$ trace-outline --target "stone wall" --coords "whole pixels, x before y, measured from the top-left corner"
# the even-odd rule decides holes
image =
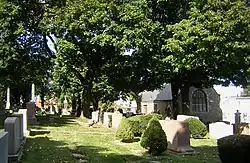
[[[145,114],[153,113],[155,111],[154,108],[155,103],[157,106],[157,110],[161,111],[160,112],[160,114],[162,114],[164,118],[167,116],[168,109],[171,109],[172,107],[172,101],[154,101],[150,102],[142,102],[141,105],[142,109],[142,113]],[[147,110],[144,109],[145,105],[147,106]]]
[[[206,122],[210,122],[221,121],[222,119],[222,111],[220,107],[220,96],[213,88],[209,88],[203,89],[207,97],[207,106],[208,112],[193,112],[192,109],[192,97],[193,93],[198,89],[194,87],[191,87],[190,90],[189,94],[190,108],[190,115],[194,115],[199,117],[202,121]]]

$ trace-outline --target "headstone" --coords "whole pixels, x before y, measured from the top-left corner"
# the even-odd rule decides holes
[[[199,120],[199,117],[195,116],[185,115],[177,115],[177,121],[183,121],[189,118],[195,118]]]
[[[27,112],[27,116],[28,124],[32,125],[37,124],[37,121],[35,115],[35,103],[33,102],[29,102],[26,104]]]
[[[190,145],[190,135],[188,123],[182,121],[172,120],[161,120],[159,121],[162,127],[166,134],[168,143],[168,149],[175,152],[179,153],[188,154],[193,154],[195,153],[193,149]]]
[[[4,123],[4,128],[6,133],[7,131],[9,135],[8,140],[8,154],[11,155],[15,155],[19,152],[21,144],[20,143],[20,136],[19,119],[16,117],[10,117],[6,118],[6,119]]]
[[[219,138],[225,137],[231,135],[233,135],[233,125],[227,124],[223,122],[215,122],[217,123],[213,123],[209,124],[209,132],[210,138],[221,139]]]
[[[9,110],[10,108],[10,88],[8,86],[7,91],[7,93],[6,98],[7,96],[6,103],[6,109]]]
[[[118,127],[123,116],[120,112],[116,111],[118,112],[114,112],[112,115],[112,127],[114,128],[118,128]]]
[[[109,120],[110,122],[109,117],[110,115],[111,117],[113,113],[109,112],[104,112],[103,120],[103,124],[108,127],[109,125]]]
[[[18,114],[22,114],[23,116],[22,122],[23,130],[23,134],[24,136],[27,132],[27,109],[19,109],[18,112]]]
[[[98,122],[98,117],[99,111],[96,111],[92,112],[92,117],[91,118],[94,122]]]
[[[20,140],[22,141],[24,138],[24,134],[23,127],[24,129],[23,124],[23,114],[14,113],[13,115],[12,113],[12,117],[17,117],[19,121],[20,135]]]
[[[0,162],[3,163],[8,163],[8,132],[0,132]]]

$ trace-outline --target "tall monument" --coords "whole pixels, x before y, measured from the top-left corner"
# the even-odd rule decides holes
[[[27,114],[28,118],[27,116],[28,122],[28,124],[32,125],[33,124],[37,124],[37,121],[35,115],[36,111],[35,113],[36,106],[35,108],[35,86],[36,85],[32,84],[31,93],[31,101],[26,104],[27,112]]]
[[[9,110],[10,108],[10,88],[8,86],[7,90],[6,103],[6,109]]]

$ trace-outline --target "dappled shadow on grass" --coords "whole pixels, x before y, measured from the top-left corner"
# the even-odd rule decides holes
[[[37,120],[39,124],[40,125],[35,125],[29,126],[29,128],[36,129],[42,129],[44,127],[59,127],[64,126],[75,123],[74,119],[76,119],[76,117],[70,116],[62,116],[62,117],[55,115],[47,115],[45,116],[37,116]]]
[[[80,144],[77,142],[71,143],[67,143],[63,141],[56,141],[51,139],[49,135],[44,135],[42,136],[28,137],[27,142],[22,160],[22,163],[33,163],[37,162],[42,163],[59,163],[63,162],[72,163],[77,163],[81,160],[85,160],[89,163],[150,163],[150,161],[157,161],[161,163],[171,163],[169,162],[178,163],[220,163],[217,152],[217,146],[201,146],[193,147],[195,151],[200,152],[200,154],[193,156],[189,156],[173,155],[168,152],[161,156],[157,156],[141,155],[144,153],[138,153],[130,151],[126,148],[119,147],[115,145],[111,148],[105,147],[97,144],[89,145]]]
[[[199,152],[198,157],[203,158],[203,160],[208,162],[209,160],[209,163],[211,162],[212,163],[220,163],[218,154],[218,150],[217,146],[213,146],[201,145],[202,146],[197,146],[192,148],[197,152]]]
[[[33,137],[35,138],[28,137],[27,140],[24,151],[21,161],[21,163],[37,163],[35,162],[44,163],[61,163],[63,162],[74,163],[74,160],[71,154],[69,149],[64,145],[66,145],[64,142],[60,141],[55,141],[50,139],[46,136],[44,137]]]
[[[124,163],[143,159],[139,156],[113,153],[108,149],[103,147],[95,146],[74,146],[71,148],[65,142],[52,140],[46,136],[41,137],[37,136],[35,137],[28,137],[23,156],[22,155],[21,163],[33,163],[37,162],[42,163],[60,163],[64,162],[71,163],[75,163],[80,162],[80,159],[85,160],[89,163]],[[77,157],[73,155],[81,155]]]

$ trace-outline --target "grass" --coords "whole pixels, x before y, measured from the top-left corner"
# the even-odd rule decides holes
[[[197,140],[191,140],[191,144],[195,150],[201,154],[194,156],[187,156],[175,155],[168,153],[165,155],[156,157],[144,155],[145,151],[139,144],[139,142],[129,143],[122,143],[116,140],[114,134],[114,130],[112,130],[96,125],[92,128],[80,125],[79,122],[86,122],[86,119],[65,117],[60,118],[54,116],[52,121],[50,123],[46,120],[42,121],[40,119],[41,126],[32,126],[31,128],[42,130],[51,130],[50,134],[36,135],[27,137],[27,142],[22,160],[22,163],[76,163],[81,161],[72,155],[76,153],[80,154],[83,160],[87,160],[88,163],[149,163],[152,161],[157,161],[161,163],[220,163],[217,153],[216,140],[203,139]],[[97,132],[105,134],[94,134]],[[86,132],[93,132],[91,134]]]

